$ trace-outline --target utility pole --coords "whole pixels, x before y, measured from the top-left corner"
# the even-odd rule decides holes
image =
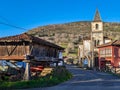
[[[94,68],[94,38],[92,36],[92,68]]]
[[[91,60],[90,64],[92,65],[90,65],[93,69],[94,67],[94,38],[91,30]]]

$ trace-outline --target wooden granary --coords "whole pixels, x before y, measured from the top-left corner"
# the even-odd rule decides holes
[[[34,62],[32,61],[41,62],[56,62],[58,61],[59,53],[60,52],[64,50],[65,49],[59,46],[44,40],[37,37],[35,37],[31,35],[29,35],[25,33],[22,34],[14,36],[12,36],[0,38],[0,60],[18,61],[25,62],[26,62],[25,79],[28,80],[29,78],[29,67],[31,66],[28,64]]]

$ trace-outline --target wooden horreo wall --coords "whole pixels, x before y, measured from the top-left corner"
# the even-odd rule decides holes
[[[27,59],[26,56],[27,55],[33,56],[38,58],[42,57],[40,58],[45,57],[50,57],[57,58],[58,56],[58,52],[62,50],[63,50],[63,48],[54,44],[41,39],[36,37],[34,37],[25,33],[24,34],[20,34],[20,35],[13,36],[2,38],[0,38],[0,60],[25,60]]]
[[[0,42],[0,59],[3,60],[12,60],[10,59],[15,60],[24,60],[25,59],[25,55],[28,54],[29,54],[29,45],[25,45],[25,42]]]

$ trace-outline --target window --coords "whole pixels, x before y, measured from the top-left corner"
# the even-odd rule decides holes
[[[108,48],[106,48],[106,57],[112,56],[112,49]]]
[[[107,48],[100,50],[100,56],[103,57],[111,57],[112,55],[112,49],[110,48]]]
[[[100,40],[94,40],[94,45],[95,47],[99,45],[100,44]]]
[[[96,30],[98,30],[99,26],[97,23],[95,27],[96,27]]]
[[[97,45],[101,44],[100,43],[100,40],[97,40]]]
[[[103,50],[100,50],[100,57],[105,57],[105,49],[101,49]]]
[[[94,40],[94,45],[96,48],[96,40]]]

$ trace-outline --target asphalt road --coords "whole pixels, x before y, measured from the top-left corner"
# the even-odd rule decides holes
[[[75,67],[77,66],[67,65],[67,69],[73,74],[73,78],[68,81],[63,83],[56,86],[44,88],[40,88],[28,89],[31,90],[120,90],[120,78],[117,77],[107,73],[100,72],[89,70],[85,70]]]

